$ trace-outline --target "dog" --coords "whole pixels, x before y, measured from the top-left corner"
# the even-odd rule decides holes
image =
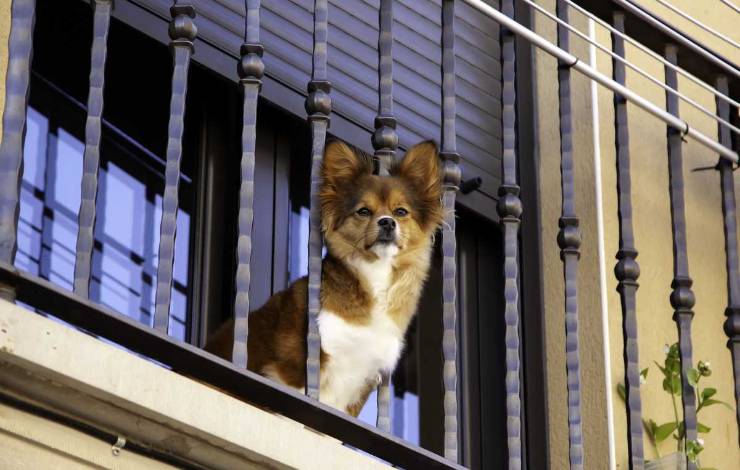
[[[403,159],[391,166],[388,177],[373,175],[373,161],[371,157],[339,141],[327,142],[323,160],[319,195],[323,235],[328,252],[323,260],[318,323],[321,339],[320,366],[320,401],[356,417],[379,382],[382,373],[391,373],[402,353],[405,334],[414,315],[430,265],[434,236],[443,219],[441,168],[436,144],[430,141],[420,143],[408,150]],[[274,295],[260,308],[249,315],[248,369],[304,392],[306,375],[307,280],[304,276],[287,289]],[[206,350],[230,360],[233,340],[233,319],[217,330],[206,346]]]

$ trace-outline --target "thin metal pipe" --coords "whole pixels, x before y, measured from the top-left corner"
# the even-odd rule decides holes
[[[731,3],[730,1],[726,0],[720,0],[720,2],[724,4],[735,11],[735,12],[740,13],[740,7],[737,6]]]
[[[652,76],[647,72],[623,58],[613,53],[612,51],[596,42],[592,41],[589,37],[568,23],[563,21],[542,7],[530,0],[521,0],[554,21],[559,25],[569,30],[588,43],[594,46],[611,57],[621,62],[667,92],[675,95],[696,108],[712,119],[727,126],[735,133],[740,135],[740,128],[734,126],[729,122],[716,115],[717,114],[703,106],[694,100],[684,95],[678,91]]]
[[[692,23],[701,29],[709,33],[735,47],[736,48],[740,48],[740,44],[727,36],[715,30],[694,18],[678,8],[663,0],[653,0],[670,10],[674,13]]]
[[[603,344],[602,348],[605,386],[608,449],[608,470],[616,470],[616,465],[614,427],[613,391],[611,365],[611,354],[609,324],[609,312],[607,296],[607,283],[604,228],[603,190],[601,158],[600,124],[599,115],[598,89],[596,81],[590,81],[590,90],[592,119],[593,141],[594,182],[597,236],[597,248],[599,263],[599,291]],[[592,44],[589,48],[589,63],[596,68],[596,49]],[[595,39],[595,21],[588,19],[589,36]]]
[[[699,55],[723,69],[736,78],[740,78],[740,71],[735,67],[716,55],[667,25],[640,7],[630,0],[610,0],[613,2],[651,25],[651,26],[667,35],[677,43],[692,50]]]
[[[653,58],[661,62],[663,65],[671,68],[706,90],[725,101],[734,105],[740,107],[740,103],[695,76],[678,66],[668,62],[661,56],[642,44],[638,41],[622,32],[618,31],[610,25],[587,10],[570,0],[565,0],[569,5],[588,18],[594,21],[604,28],[608,29],[611,33],[619,36],[643,52],[649,55]]]
[[[571,67],[603,85],[653,115],[680,131],[685,136],[690,136],[698,142],[733,162],[738,162],[739,158],[736,152],[724,146],[688,125],[688,123],[671,115],[653,103],[624,86],[609,78],[581,61],[575,56],[561,49],[544,38],[480,0],[464,0],[464,1],[493,19],[516,34],[521,36],[544,51],[566,63],[572,64]]]

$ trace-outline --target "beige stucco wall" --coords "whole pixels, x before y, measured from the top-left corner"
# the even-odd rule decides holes
[[[5,79],[7,68],[8,55],[7,50],[9,29],[10,25],[10,8],[11,0],[0,0],[0,134],[2,131],[2,118],[5,100]]]
[[[735,418],[731,361],[722,327],[726,297],[723,236],[719,176],[715,171],[692,172],[695,168],[715,165],[718,157],[691,140],[683,148],[690,272],[696,299],[693,335],[695,360],[710,360],[714,373],[706,382],[719,389],[717,397],[732,404],[734,411],[718,406],[703,410],[699,419],[713,429],[707,436],[701,465],[720,468],[736,468],[740,455]],[[641,270],[637,300],[641,367],[652,365],[647,383],[642,388],[643,416],[664,423],[672,414],[672,405],[661,386],[660,373],[651,361],[662,362],[664,344],[677,341],[669,298],[672,276],[672,257],[665,124],[632,105],[628,105],[632,170],[635,236]],[[579,287],[583,420],[587,468],[607,468],[608,451],[605,384],[595,209],[592,112],[589,85],[577,72],[573,77],[577,206],[583,232]],[[568,462],[562,271],[556,239],[560,209],[559,141],[556,60],[539,51],[536,57],[541,183],[541,199],[545,277],[545,302],[551,458],[553,468],[566,468]],[[618,229],[612,92],[599,86],[598,101],[603,192],[604,235],[612,390],[623,377],[621,309],[613,271],[618,244]],[[740,41],[736,14],[714,1],[711,9],[705,2],[671,0],[678,7]],[[740,56],[732,47],[681,21],[651,0],[643,4],[738,63]],[[615,392],[613,405],[617,468],[626,468],[626,408]],[[665,91],[633,73],[628,73],[628,86],[663,107]],[[716,125],[704,115],[682,104],[682,117],[708,136],[716,136]],[[663,65],[628,46],[626,58],[657,77],[663,78]],[[714,99],[700,88],[681,79],[679,88],[709,109],[714,109]],[[555,41],[554,22],[537,14],[536,31]],[[611,58],[600,52],[597,66],[603,74],[611,75]],[[572,40],[576,54],[587,60],[588,55],[582,40]],[[584,19],[572,11],[571,21],[583,32],[589,30]],[[610,46],[609,32],[597,26],[598,42]],[[537,2],[554,12],[555,0]],[[646,457],[655,457],[649,442],[645,441]],[[669,453],[669,444],[662,449]]]

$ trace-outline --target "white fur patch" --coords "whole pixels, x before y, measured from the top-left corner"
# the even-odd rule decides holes
[[[333,312],[324,309],[320,311],[318,319],[322,348],[329,356],[322,370],[321,380],[320,401],[342,410],[359,401],[368,381],[377,383],[380,371],[393,371],[403,349],[403,332],[387,313],[387,295],[391,280],[393,258],[399,250],[394,244],[376,246],[374,249],[381,258],[371,263],[358,259],[351,263],[366,284],[375,300],[368,324],[360,325],[349,323]]]

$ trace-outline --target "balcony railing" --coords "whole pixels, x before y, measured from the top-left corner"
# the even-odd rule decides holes
[[[581,421],[577,275],[581,240],[575,190],[570,80],[575,70],[613,91],[618,174],[619,244],[615,273],[622,302],[628,419],[630,469],[641,469],[644,461],[639,380],[636,300],[639,271],[633,228],[627,102],[633,102],[667,124],[674,274],[672,300],[680,343],[686,436],[690,440],[697,436],[696,412],[687,373],[692,361],[691,329],[694,303],[686,248],[682,140],[687,136],[716,152],[721,179],[723,222],[726,245],[728,295],[725,330],[733,359],[736,403],[740,405],[740,282],[733,170],[738,161],[738,110],[740,95],[740,71],[738,67],[627,0],[594,1],[558,0],[555,15],[527,0],[521,0],[558,23],[556,45],[516,21],[514,0],[502,0],[500,11],[479,0],[463,0],[501,24],[503,159],[498,208],[504,235],[504,284],[506,337],[506,408],[509,469],[524,466],[520,331],[519,229],[524,212],[518,180],[517,101],[517,35],[558,59],[562,213],[558,238],[564,275],[570,468],[585,468]],[[191,376],[214,385],[246,401],[269,408],[399,466],[409,468],[459,468],[458,461],[455,222],[451,214],[442,233],[443,260],[444,458],[390,435],[388,377],[384,377],[379,392],[376,429],[318,402],[320,340],[317,323],[322,253],[321,223],[317,197],[320,167],[331,114],[331,86],[327,72],[328,1],[314,0],[313,70],[307,88],[306,108],[312,136],[309,259],[307,386],[305,396],[246,370],[257,109],[264,69],[260,39],[260,0],[245,0],[245,33],[238,68],[244,103],[239,201],[233,364],[167,336],[173,272],[174,247],[189,65],[197,35],[195,2],[176,0],[171,7],[170,44],[174,62],[166,159],[166,187],[164,192],[153,329],[88,300],[96,209],[107,39],[113,0],[94,0],[93,38],[86,132],[73,293],[13,268],[35,9],[35,0],[13,0],[0,162],[0,296],[11,301],[21,301]],[[455,134],[455,1],[442,0],[441,52],[442,151],[446,208],[453,209],[460,180]],[[378,109],[372,142],[382,175],[394,158],[398,142],[393,106],[393,1],[380,0],[378,56]],[[596,45],[613,57],[613,75],[609,78],[569,51],[572,35],[593,42],[570,25],[569,15],[574,12],[590,17],[612,31],[612,48]],[[657,56],[665,67],[665,83],[652,76],[666,92],[666,110],[625,86],[626,67],[642,72],[624,58],[625,40]],[[708,137],[678,115],[679,99],[716,118],[718,138]],[[716,110],[710,111],[676,90],[678,73],[688,77],[716,95]]]

